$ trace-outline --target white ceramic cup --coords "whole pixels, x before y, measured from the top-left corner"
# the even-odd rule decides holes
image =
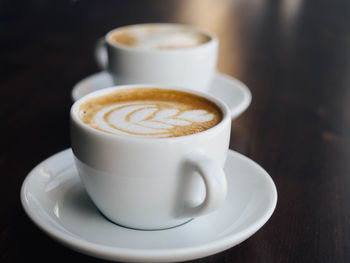
[[[218,52],[218,39],[213,33],[207,32],[189,25],[175,24],[159,24],[144,24],[129,26],[127,27],[153,26],[172,27],[181,28],[195,32],[199,32],[209,38],[209,41],[194,47],[169,49],[157,49],[132,47],[120,44],[112,40],[112,35],[117,32],[126,28],[126,27],[117,28],[107,33],[105,37],[98,42],[95,49],[95,60],[102,70],[107,70],[111,75],[113,80],[116,85],[129,84],[136,84],[143,83],[183,87],[196,90],[204,91],[208,90],[216,72],[216,68]]]
[[[80,99],[72,106],[70,114],[71,122],[71,143],[78,172],[88,194],[101,212],[109,219],[117,224],[131,228],[147,230],[164,229],[180,225],[194,218],[212,211],[219,207],[225,199],[227,190],[226,178],[223,169],[229,145],[231,122],[229,109],[222,101],[208,94],[181,88],[176,89],[204,97],[213,102],[220,108],[223,114],[223,119],[215,126],[207,130],[194,134],[184,136],[167,138],[153,138],[135,137],[111,134],[92,128],[79,119],[78,114],[80,105],[88,99],[107,94],[119,89],[140,88],[149,88],[149,85],[124,85],[100,90],[89,94]]]

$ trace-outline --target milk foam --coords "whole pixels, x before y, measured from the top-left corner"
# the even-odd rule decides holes
[[[171,49],[191,47],[197,46],[204,43],[209,41],[209,37],[199,32],[194,30],[186,29],[184,27],[174,26],[148,26],[135,26],[129,27],[120,32],[123,34],[123,39],[127,41],[124,43],[133,43],[132,46],[145,49]],[[115,41],[118,41],[118,33],[116,33]],[[134,41],[128,41],[127,39],[129,37]],[[124,44],[122,40],[120,43]]]
[[[208,122],[214,119],[214,115],[204,110],[193,110],[183,111],[176,108],[176,104],[172,105],[167,103],[167,107],[171,106],[175,108],[164,108],[164,105],[155,104],[151,102],[146,102],[140,103],[137,102],[133,103],[128,103],[118,104],[104,108],[96,113],[94,117],[94,122],[99,129],[112,133],[121,135],[149,137],[170,137],[172,134],[171,130],[179,127],[192,125],[196,123]]]
[[[79,118],[87,125],[98,130],[119,135],[149,137],[177,137],[202,132],[218,124],[222,119],[222,112],[214,103],[202,97],[192,94],[180,91],[155,88],[132,88],[120,90],[104,95],[88,99],[79,106]]]

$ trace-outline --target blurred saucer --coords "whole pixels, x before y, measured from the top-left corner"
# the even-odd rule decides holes
[[[266,171],[253,161],[239,153],[229,150],[227,159],[224,169],[227,177],[228,187],[228,195],[223,205],[213,213],[197,218],[186,224],[171,229],[155,231],[143,231],[124,228],[109,221],[99,212],[87,195],[81,183],[75,167],[71,148],[54,155],[37,165],[28,175],[23,183],[21,191],[21,199],[25,212],[36,225],[50,236],[68,247],[85,254],[104,259],[126,262],[170,262],[191,260],[211,255],[230,248],[244,241],[261,228],[268,220],[274,211],[277,200],[277,192],[273,181]]]
[[[224,74],[217,72],[215,76],[212,84],[208,92],[213,95],[223,100],[229,107],[231,111],[232,119],[235,118],[246,110],[250,104],[251,100],[251,93],[247,86],[238,80],[234,78]],[[111,78],[107,72],[102,71],[87,77],[80,81],[73,87],[71,95],[73,100],[74,101],[91,92],[95,91],[99,89],[110,87],[114,85]]]

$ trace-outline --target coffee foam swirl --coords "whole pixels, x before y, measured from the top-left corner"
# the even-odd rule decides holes
[[[159,25],[139,25],[137,26],[129,26],[121,29],[115,32],[111,37],[112,41],[128,46],[137,47],[143,49],[170,49],[185,48],[197,46],[207,42],[210,40],[210,37],[193,29],[188,28],[179,26]]]
[[[186,93],[177,91],[154,89],[130,89],[117,92],[101,97],[90,100],[80,106],[79,116],[82,121],[92,127],[99,130],[119,135],[150,137],[174,137],[197,133],[215,126],[222,118],[220,110],[211,102],[201,97]],[[154,100],[149,98],[154,96]]]

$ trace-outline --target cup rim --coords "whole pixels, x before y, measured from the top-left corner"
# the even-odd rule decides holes
[[[210,94],[204,92],[193,90],[186,88],[162,85],[144,84],[133,84],[131,85],[119,85],[106,88],[95,91],[84,96],[78,100],[71,106],[70,113],[70,119],[77,125],[82,129],[96,135],[103,136],[110,138],[114,140],[151,142],[153,143],[157,141],[166,141],[173,142],[191,139],[206,136],[210,136],[216,133],[224,128],[227,122],[231,123],[230,111],[227,105],[223,101],[216,97]],[[116,90],[129,89],[133,88],[155,88],[169,90],[177,90],[203,97],[212,102],[219,107],[223,115],[222,119],[219,123],[212,127],[206,130],[197,133],[186,135],[174,137],[150,137],[119,135],[105,132],[91,127],[84,123],[78,116],[79,106],[87,100],[96,96],[100,96],[105,95],[112,92]]]
[[[104,37],[105,42],[109,45],[113,47],[127,51],[146,53],[170,53],[187,52],[201,49],[219,42],[218,41],[218,37],[215,34],[211,32],[197,27],[192,25],[177,23],[141,23],[135,24],[127,25],[115,28],[109,31]],[[183,48],[175,49],[145,49],[132,47],[125,45],[120,44],[111,41],[111,35],[120,30],[124,29],[128,27],[141,26],[153,26],[151,25],[172,26],[181,27],[185,27],[199,32],[203,34],[209,36],[210,40],[204,43],[197,46]]]

